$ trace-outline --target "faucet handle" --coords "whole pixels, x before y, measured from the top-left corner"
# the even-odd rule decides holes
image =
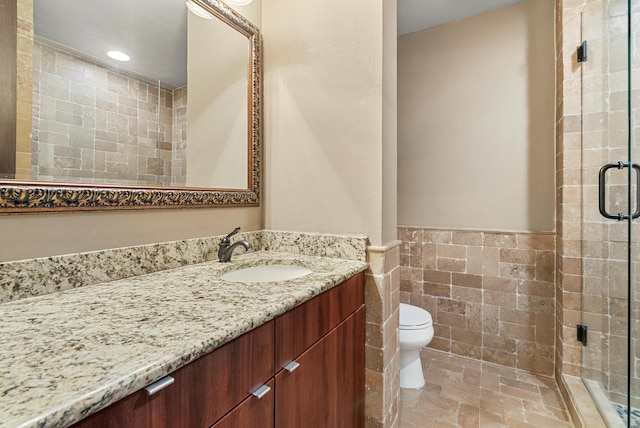
[[[231,237],[237,234],[241,229],[241,227],[239,226],[237,227],[222,240],[228,242],[230,238]]]

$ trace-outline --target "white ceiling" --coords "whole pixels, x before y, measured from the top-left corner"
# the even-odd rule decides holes
[[[469,17],[513,4],[523,0],[398,0],[398,35],[403,35],[453,21]]]

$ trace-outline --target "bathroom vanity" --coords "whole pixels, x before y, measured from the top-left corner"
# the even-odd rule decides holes
[[[76,428],[137,427],[164,427],[168,428],[191,427],[264,427],[339,426],[364,427],[364,279],[361,273],[193,362],[153,384],[162,389],[156,392],[147,387],[75,425]]]
[[[366,262],[260,251],[236,257],[232,263],[207,262],[7,303],[0,305],[0,354],[0,373],[6,393],[0,400],[0,417],[9,427],[50,426],[117,427],[364,426],[364,273]],[[266,283],[240,283],[221,280],[222,274],[241,267],[285,263],[308,267],[313,273],[300,278]]]

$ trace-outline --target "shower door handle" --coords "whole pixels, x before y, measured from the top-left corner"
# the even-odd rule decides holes
[[[636,209],[633,213],[631,218],[634,219],[640,217],[640,165],[639,165],[635,163],[631,164],[636,173]]]
[[[602,167],[599,172],[599,210],[602,216],[620,221],[630,218],[629,215],[619,213],[615,215],[610,213],[606,209],[606,172],[610,169],[615,168],[619,169],[628,168],[630,165],[636,172],[636,209],[630,217],[633,219],[640,217],[640,165],[634,163],[632,164],[619,161],[620,162],[608,164]]]

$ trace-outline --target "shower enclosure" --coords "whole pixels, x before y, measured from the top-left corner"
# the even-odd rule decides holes
[[[577,99],[582,128],[582,141],[576,141],[575,162],[582,165],[576,178],[576,191],[581,191],[582,205],[581,215],[582,269],[582,327],[578,325],[578,335],[583,337],[582,377],[608,426],[640,426],[640,360],[638,303],[636,269],[640,256],[640,235],[635,217],[640,216],[640,201],[638,197],[640,174],[639,142],[635,126],[640,126],[640,62],[636,32],[640,25],[640,0],[602,0],[586,3],[581,18],[584,44],[576,56],[573,72],[580,75],[582,84]]]

